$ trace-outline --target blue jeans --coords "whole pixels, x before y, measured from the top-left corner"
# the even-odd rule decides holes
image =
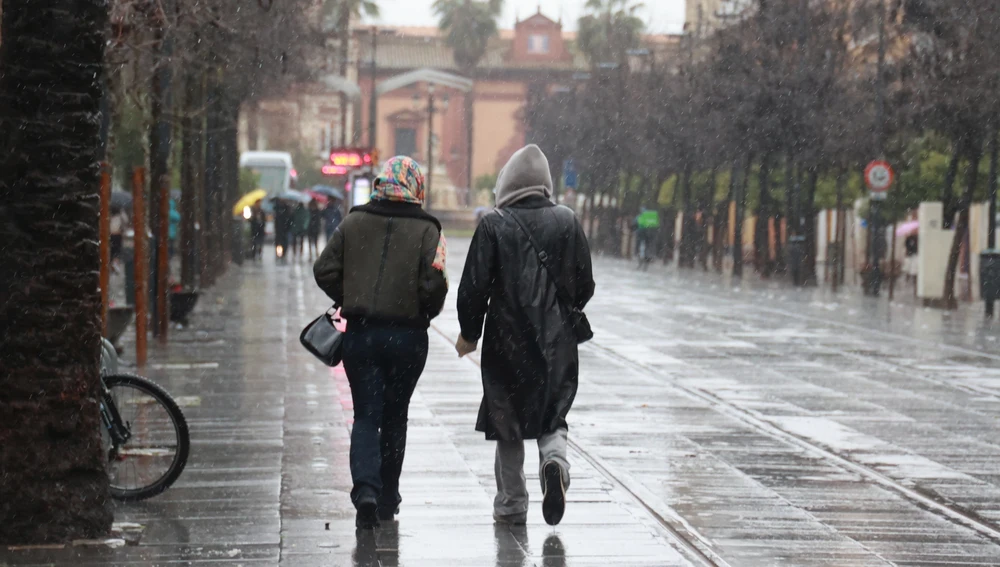
[[[353,484],[351,496],[355,505],[364,500],[377,499],[380,509],[392,513],[400,503],[399,482],[405,450],[409,402],[424,368],[428,352],[428,336],[426,330],[377,324],[360,325],[349,322],[343,345],[344,367],[351,387],[354,409],[354,424],[351,436],[350,462]]]

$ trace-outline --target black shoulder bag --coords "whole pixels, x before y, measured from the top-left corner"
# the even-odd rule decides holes
[[[579,345],[592,339],[594,334],[586,314],[581,310],[575,307],[574,302],[567,291],[562,286],[550,267],[548,261],[548,255],[537,243],[529,231],[513,212],[506,211],[526,236],[537,255],[540,263],[546,271],[555,288],[558,300],[562,305],[567,315]]]
[[[334,317],[338,306],[334,305],[330,310],[311,322],[305,327],[300,335],[300,342],[302,346],[327,366],[334,367],[341,363],[342,357],[343,334],[334,326]]]

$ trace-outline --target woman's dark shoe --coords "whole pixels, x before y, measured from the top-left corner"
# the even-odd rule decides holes
[[[379,506],[378,511],[378,519],[381,521],[392,521],[395,519],[395,515],[399,514],[399,506],[391,507],[385,507]]]
[[[547,524],[555,526],[559,524],[564,514],[566,502],[562,471],[561,467],[555,462],[547,462],[543,468],[543,478],[544,492],[542,509],[544,518]]]
[[[371,500],[362,500],[357,503],[356,529],[373,529],[379,526],[379,522],[377,514],[377,502],[373,499]]]

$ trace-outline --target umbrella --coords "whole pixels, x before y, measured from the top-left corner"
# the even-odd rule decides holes
[[[243,214],[243,211],[246,207],[251,206],[267,197],[267,192],[261,188],[242,196],[233,208],[233,215],[239,216]]]
[[[914,220],[903,223],[897,226],[896,232],[896,236],[901,237],[907,237],[919,233],[919,220]]]
[[[110,206],[118,208],[128,208],[132,206],[133,199],[131,193],[120,191],[111,191]]]
[[[323,185],[317,185],[312,187],[311,191],[315,193],[321,194],[334,199],[340,200],[344,200],[344,195],[342,191],[334,187]]]
[[[269,198],[275,200],[280,200],[296,202],[306,204],[312,200],[312,197],[300,191],[290,189]]]
[[[320,204],[323,205],[327,204],[330,198],[326,195],[312,190],[307,190],[306,194],[310,196]]]

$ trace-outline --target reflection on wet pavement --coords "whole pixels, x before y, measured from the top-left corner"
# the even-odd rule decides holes
[[[457,332],[453,300],[432,328],[428,366],[412,402],[400,515],[374,531],[355,531],[348,460],[351,400],[344,371],[324,368],[297,344],[298,332],[329,303],[313,285],[309,264],[249,266],[234,271],[202,301],[190,328],[175,332],[168,348],[155,348],[147,374],[183,401],[193,437],[188,468],[174,487],[151,501],[118,505],[116,520],[141,525],[138,545],[0,551],[0,565],[95,565],[472,566],[486,565],[526,567],[720,565],[1000,565],[1000,443],[1000,356],[980,347],[996,343],[997,329],[969,321],[961,314],[945,315],[763,284],[741,284],[739,291],[716,276],[657,269],[641,274],[625,262],[597,260],[598,294],[588,311],[598,337],[581,349],[581,387],[570,421],[573,486],[564,523],[554,529],[541,521],[539,484],[529,477],[532,502],[527,526],[495,526],[492,520],[493,446],[473,430],[482,390],[475,359],[457,360],[452,345]],[[454,283],[463,262],[463,242],[453,242],[450,266]],[[531,478],[538,462],[529,450],[525,469]]]

